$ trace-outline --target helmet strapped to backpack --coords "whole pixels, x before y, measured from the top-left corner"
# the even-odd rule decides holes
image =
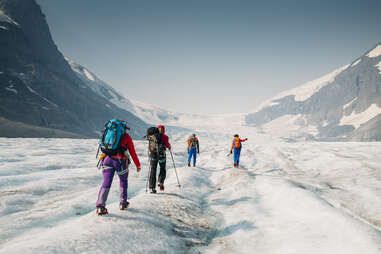
[[[126,122],[122,121],[118,119],[112,119],[105,124],[105,128],[101,139],[100,142],[101,151],[106,154],[110,156],[118,154],[120,152],[124,152],[125,148],[122,148],[121,145],[125,131],[127,127]]]

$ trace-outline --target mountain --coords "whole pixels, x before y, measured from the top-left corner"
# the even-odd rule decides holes
[[[131,135],[135,138],[141,138],[147,126],[145,122],[126,110],[116,106],[90,88],[77,76],[54,43],[47,23],[39,5],[33,0],[0,0],[0,118],[0,129],[6,129],[10,126],[15,127],[0,135],[10,137],[78,137],[97,138],[106,121],[114,117],[125,119],[131,128]]]
[[[172,122],[178,120],[178,113],[173,112],[166,110],[137,101],[129,99],[125,97],[111,86],[99,78],[92,71],[68,58],[65,58],[71,68],[77,76],[83,83],[85,87],[90,89],[99,96],[103,98],[108,101],[107,106],[113,105],[123,110],[127,110],[146,122],[152,124],[158,124]]]
[[[206,127],[210,130],[215,130],[215,126],[240,126],[242,125],[245,114],[231,114],[209,115],[185,113],[181,113],[168,110],[125,97],[119,92],[105,82],[100,79],[91,71],[85,67],[67,58],[66,59],[72,69],[87,87],[108,101],[108,105],[114,105],[122,109],[127,110],[146,122],[154,125],[165,124],[170,132],[181,131],[189,134],[196,130],[205,130]]]
[[[284,135],[294,138],[321,140],[364,141],[381,141],[381,42],[350,64],[336,70],[316,80],[308,82],[301,86],[284,92],[260,105],[255,111],[247,115],[245,119],[246,124],[258,127],[267,132],[280,132]]]

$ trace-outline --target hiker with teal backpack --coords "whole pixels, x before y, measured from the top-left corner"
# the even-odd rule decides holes
[[[131,155],[133,161],[137,168],[137,172],[141,171],[140,163],[136,153],[132,139],[127,132],[129,128],[124,120],[114,119],[106,123],[104,132],[100,141],[100,147],[103,152],[98,163],[99,167],[102,171],[103,177],[103,183],[99,191],[96,206],[98,215],[103,215],[108,214],[106,207],[106,203],[113,179],[115,173],[119,176],[120,182],[120,210],[126,210],[129,204],[127,198],[129,165],[130,163],[129,155]]]
[[[242,147],[242,145],[241,143],[246,141],[249,139],[240,139],[238,134],[235,134],[234,137],[230,151],[230,154],[232,154],[234,149],[234,167],[238,168],[239,166],[239,160]]]

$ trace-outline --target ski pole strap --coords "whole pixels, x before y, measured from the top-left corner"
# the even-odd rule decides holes
[[[113,168],[109,166],[105,166],[103,165],[98,168],[103,171],[110,169],[111,169]]]
[[[128,172],[130,170],[127,168],[125,169],[120,171],[116,171],[116,172],[118,175],[122,175]]]

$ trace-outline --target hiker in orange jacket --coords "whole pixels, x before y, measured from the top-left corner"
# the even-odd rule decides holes
[[[240,139],[238,134],[235,134],[234,137],[230,151],[231,155],[233,152],[233,148],[234,150],[234,167],[239,167],[239,162],[240,154],[242,146],[242,144],[241,143],[246,141],[248,140],[247,138],[243,139]]]
[[[196,165],[196,158],[198,153],[199,155],[199,141],[197,137],[196,138],[196,134],[192,134],[188,139],[187,141],[188,143],[188,167],[192,166],[191,165],[191,160],[193,155],[193,167],[197,166]]]

